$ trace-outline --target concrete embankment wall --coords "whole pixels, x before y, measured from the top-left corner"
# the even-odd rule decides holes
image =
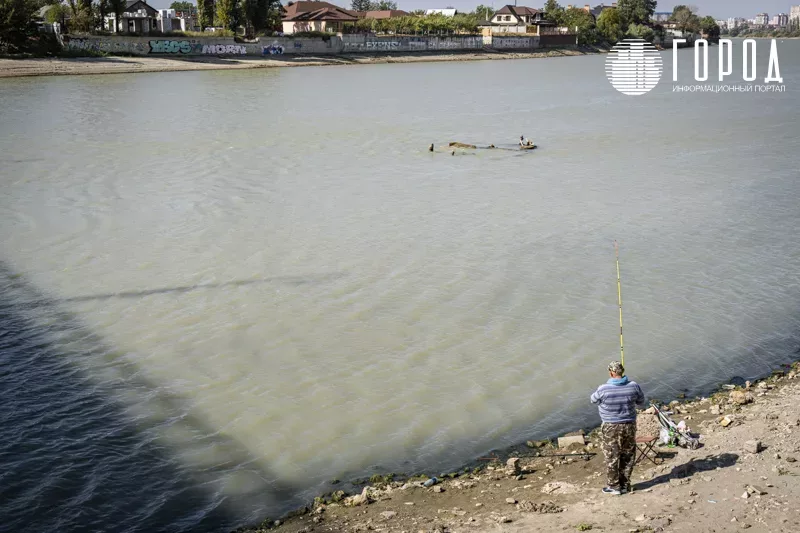
[[[260,56],[307,54],[316,55],[336,55],[347,53],[397,52],[401,53],[455,51],[472,51],[488,48],[503,50],[530,50],[546,46],[561,46],[574,45],[574,36],[487,36],[422,37],[350,35],[315,38],[269,37],[246,43],[238,43],[231,37],[199,37],[161,36],[155,37],[141,36],[68,36],[63,37],[64,47],[71,50],[90,50],[111,53],[122,53],[138,55],[183,56],[235,56],[239,55]],[[563,38],[557,43],[553,42],[553,37]]]

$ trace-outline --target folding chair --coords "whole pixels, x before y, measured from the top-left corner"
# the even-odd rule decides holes
[[[638,464],[645,459],[646,459],[656,465],[660,464],[656,460],[658,457],[658,451],[654,449],[654,447],[659,437],[649,436],[642,436],[635,439],[637,449],[636,456],[634,463],[634,466]]]

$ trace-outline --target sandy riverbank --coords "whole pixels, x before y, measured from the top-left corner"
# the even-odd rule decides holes
[[[601,51],[566,49],[550,49],[533,52],[494,52],[488,51],[438,54],[430,53],[369,55],[365,54],[315,57],[307,56],[273,56],[268,59],[253,57],[228,58],[210,57],[167,57],[161,56],[123,57],[111,56],[103,57],[0,59],[0,77],[103,74],[149,72],[270,68],[285,67],[352,65],[390,63],[519,59],[584,55]]]
[[[634,471],[634,493],[613,497],[600,492],[604,482],[602,457],[595,434],[589,434],[587,446],[573,445],[575,454],[565,457],[541,457],[545,455],[566,452],[538,442],[517,448],[476,471],[472,469],[427,488],[414,480],[375,482],[354,496],[334,495],[339,503],[330,503],[331,493],[315,504],[278,524],[271,520],[247,532],[276,531],[289,533],[374,531],[415,533],[596,531],[617,532],[671,531],[680,532],[725,532],[729,531],[800,532],[800,431],[800,364],[796,363],[769,378],[735,390],[724,390],[710,397],[672,403],[673,421],[685,420],[693,432],[702,434],[700,449],[660,448],[661,463],[641,462]],[[654,416],[642,411],[639,424],[639,435],[659,429]],[[509,471],[505,465],[509,457],[519,457],[520,475]],[[598,454],[581,456],[577,452]]]

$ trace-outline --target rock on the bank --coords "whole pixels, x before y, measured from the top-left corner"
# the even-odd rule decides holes
[[[374,500],[370,492],[370,487],[365,487],[361,494],[350,497],[344,500],[344,504],[347,506],[357,506],[372,503]]]
[[[762,451],[763,447],[761,441],[757,440],[749,440],[744,443],[744,451],[748,453],[756,454]]]
[[[511,458],[507,460],[506,465],[506,474],[510,476],[516,476],[521,474],[520,458]]]
[[[567,448],[573,444],[577,444],[584,447],[586,443],[584,435],[576,435],[572,436],[558,437],[558,448]]]
[[[744,405],[750,403],[754,401],[754,397],[752,393],[739,390],[735,390],[730,392],[729,398],[730,402],[739,405]]]

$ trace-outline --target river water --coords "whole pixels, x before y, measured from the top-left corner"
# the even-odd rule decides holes
[[[391,471],[440,473],[498,447],[597,421],[587,396],[605,377],[606,364],[619,356],[614,238],[620,241],[627,370],[652,398],[701,393],[731,376],[753,377],[794,356],[800,323],[800,41],[779,42],[784,93],[673,93],[671,52],[664,52],[665,74],[656,90],[639,98],[618,94],[604,77],[604,56],[504,61],[13,79],[0,79],[0,506],[0,529],[11,531],[221,531],[267,518],[333,488],[329,481]],[[441,146],[450,141],[511,146],[522,133],[541,146],[532,153],[498,150],[452,155]],[[680,51],[681,82],[692,83],[692,50]],[[768,46],[759,42],[759,79],[766,75]],[[741,41],[735,46],[733,84],[741,79]]]

